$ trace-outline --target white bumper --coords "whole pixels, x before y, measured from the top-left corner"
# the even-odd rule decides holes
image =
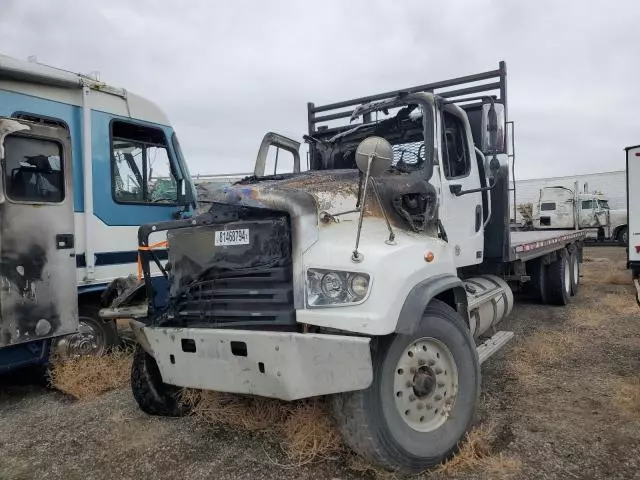
[[[287,400],[292,400],[368,388],[372,380],[372,369],[369,344],[370,338],[348,336],[217,329],[177,328],[159,328],[145,327],[141,329],[134,329],[141,342],[155,358],[164,382],[177,386],[244,394],[250,394]]]

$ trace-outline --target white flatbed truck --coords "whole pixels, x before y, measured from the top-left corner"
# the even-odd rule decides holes
[[[584,231],[509,231],[509,160],[506,148],[506,66],[502,61],[497,70],[322,106],[309,104],[309,171],[301,172],[297,142],[269,133],[263,141],[253,175],[228,186],[200,184],[200,203],[210,205],[208,211],[191,219],[144,225],[138,232],[147,299],[155,296],[149,264],[161,265],[149,247],[149,235],[167,230],[169,264],[165,268],[170,287],[168,307],[159,310],[151,303],[128,307],[138,312],[132,326],[139,344],[132,368],[132,391],[141,409],[150,414],[179,415],[189,411],[177,395],[182,386],[291,400],[329,395],[344,442],[371,461],[389,469],[413,472],[437,465],[455,451],[471,425],[479,401],[481,363],[507,343],[514,334],[494,328],[513,309],[513,289],[528,288],[542,302],[565,306],[577,292]],[[270,145],[293,154],[292,171],[265,175],[266,153]],[[120,316],[128,303],[119,301]]]

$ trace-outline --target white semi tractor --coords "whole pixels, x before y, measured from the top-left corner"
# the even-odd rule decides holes
[[[524,220],[535,230],[582,229],[587,230],[587,238],[593,237],[599,240],[609,240],[616,241],[622,245],[628,245],[628,238],[627,211],[623,209],[610,209],[607,197],[599,192],[585,192],[586,187],[581,190],[576,183],[573,189],[563,186],[550,186],[541,188],[538,201],[532,204],[531,218]]]
[[[509,171],[505,137],[507,122],[506,66],[502,61],[497,70],[321,106],[308,104],[309,171],[300,172],[299,143],[268,133],[259,152],[253,175],[227,186],[200,184],[200,201],[207,211],[191,219],[144,225],[138,232],[145,281],[141,288],[151,300],[157,293],[151,281],[150,264],[164,268],[170,287],[168,306],[158,309],[150,302],[134,305],[135,291],[117,301],[118,316],[130,309],[137,319],[131,322],[139,344],[132,367],[132,390],[141,409],[153,415],[181,415],[190,408],[179,400],[181,386],[293,400],[328,395],[345,442],[364,457],[391,470],[417,471],[436,465],[453,453],[471,425],[479,400],[482,363],[512,338],[512,332],[496,331],[497,324],[513,309],[513,289],[529,288],[540,301],[565,306],[578,288],[584,231],[509,231]],[[293,172],[265,174],[265,158],[270,145],[293,155]],[[166,230],[170,257],[164,266],[149,247],[149,235]]]

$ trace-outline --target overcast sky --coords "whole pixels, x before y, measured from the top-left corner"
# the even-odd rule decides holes
[[[497,68],[499,59],[508,62],[509,117],[516,122],[517,178],[527,178],[624,169],[623,147],[640,142],[640,2],[550,1],[327,1],[202,1],[176,2],[144,0],[77,1],[71,0],[0,0],[0,53],[22,58],[35,54],[40,62],[79,72],[99,71],[101,80],[125,88],[152,99],[170,116],[193,173],[234,173],[251,171],[262,135],[269,129],[299,139],[306,131],[306,102],[326,103]]]

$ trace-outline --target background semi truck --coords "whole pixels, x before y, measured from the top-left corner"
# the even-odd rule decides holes
[[[506,65],[501,62],[497,70],[321,106],[308,104],[309,171],[301,172],[297,142],[269,133],[262,142],[253,175],[227,186],[201,184],[199,202],[206,212],[187,220],[150,223],[139,228],[139,242],[145,283],[117,301],[120,316],[128,308],[136,313],[132,326],[139,344],[132,367],[132,391],[141,409],[151,414],[179,415],[188,411],[179,394],[181,386],[293,400],[328,395],[345,442],[370,460],[393,470],[417,471],[437,464],[454,452],[472,422],[480,394],[480,364],[508,342],[513,334],[495,328],[513,307],[513,290],[528,289],[539,301],[564,306],[578,290],[584,231],[509,231],[509,161],[506,144],[507,112]],[[151,281],[151,264],[163,269],[169,284],[169,302],[161,309],[149,301],[134,305],[144,291],[148,300],[159,294]],[[292,154],[291,171],[265,174],[267,151],[272,147]],[[165,266],[149,247],[149,235],[166,230],[170,256]]]
[[[537,202],[530,204],[519,204],[524,226],[538,230],[569,229],[583,229],[587,231],[587,238],[593,237],[599,240],[613,240],[622,245],[628,245],[627,211],[623,209],[610,209],[608,199],[605,195],[599,192],[585,192],[586,187],[581,190],[576,182],[573,189],[563,186],[549,186],[541,188]]]
[[[140,224],[177,218],[190,209],[195,193],[177,138],[166,116],[155,104],[126,90],[108,85],[90,77],[31,62],[0,56],[0,157],[2,161],[2,179],[0,199],[0,237],[1,259],[0,286],[0,371],[46,361],[52,338],[65,338],[59,346],[69,353],[100,353],[118,341],[114,321],[103,321],[98,315],[101,294],[113,279],[135,273],[137,264],[136,233]]]

